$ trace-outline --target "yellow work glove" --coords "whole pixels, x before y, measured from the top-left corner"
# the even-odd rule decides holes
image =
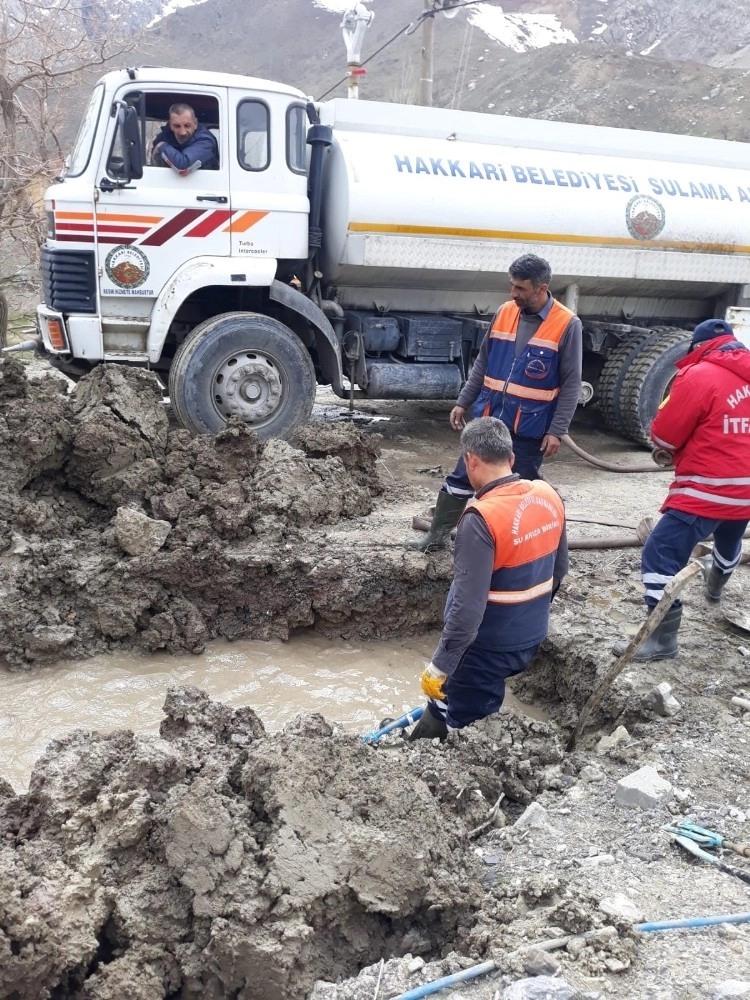
[[[442,672],[431,662],[430,662],[421,674],[420,682],[423,693],[429,698],[436,700],[445,700],[445,694],[443,690],[443,686],[448,676]]]

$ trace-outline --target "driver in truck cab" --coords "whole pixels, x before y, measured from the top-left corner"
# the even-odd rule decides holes
[[[151,161],[153,165],[168,166],[181,176],[185,176],[198,168],[214,170],[219,169],[219,158],[217,141],[209,129],[198,121],[193,108],[187,103],[174,103],[169,109],[169,121],[162,128],[155,138],[152,146]]]

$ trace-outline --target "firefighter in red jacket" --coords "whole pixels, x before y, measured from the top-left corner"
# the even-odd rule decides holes
[[[718,602],[725,584],[740,561],[743,535],[750,519],[750,351],[735,339],[731,326],[721,319],[703,321],[695,328],[688,355],[675,365],[679,370],[668,395],[651,426],[653,443],[674,455],[675,476],[661,510],[663,515],[643,547],[642,572],[646,603],[649,613],[659,600],[667,583],[686,565],[696,544],[714,534],[713,556],[705,570],[705,593],[709,601]],[[659,626],[633,658],[639,661],[672,658],[678,655],[677,637],[682,615],[681,601],[676,600]],[[617,644],[614,652],[621,652],[625,643]]]
[[[477,496],[469,501],[457,528],[454,562],[454,579],[448,595],[441,638],[431,662],[422,674],[422,689],[429,699],[427,709],[408,739],[445,737],[450,729],[460,729],[498,710],[504,699],[506,679],[524,670],[547,635],[555,558],[564,525],[564,507],[557,493],[544,480],[527,481],[512,472],[513,455],[511,435],[503,421],[487,416],[473,421],[462,431],[461,446],[468,476]]]

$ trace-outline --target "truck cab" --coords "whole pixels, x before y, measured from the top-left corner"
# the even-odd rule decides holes
[[[56,365],[76,377],[101,360],[145,365],[169,377],[179,416],[194,431],[215,431],[234,412],[261,431],[283,433],[289,419],[275,420],[294,390],[289,381],[301,377],[314,384],[320,360],[314,331],[299,310],[308,311],[308,302],[295,287],[307,268],[309,218],[307,137],[308,113],[305,95],[281,84],[224,74],[133,69],[106,75],[93,90],[75,145],[58,184],[47,191],[48,235],[42,253],[43,299],[37,315],[45,347]],[[192,107],[200,129],[209,129],[218,147],[218,168],[178,172],[153,155],[153,144],[175,105]],[[202,401],[180,399],[197,359],[176,371],[175,362],[193,330],[224,316],[226,353]],[[333,332],[322,314],[317,320],[325,325],[324,366],[338,368]],[[242,338],[251,316],[259,316],[260,337]],[[287,340],[286,349],[272,350],[273,340]]]

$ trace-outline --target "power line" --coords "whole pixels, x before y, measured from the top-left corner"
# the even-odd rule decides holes
[[[450,108],[455,109],[457,100],[460,100],[460,91],[464,84],[465,80],[465,74],[464,67],[468,60],[467,41],[468,43],[470,23],[467,17],[459,61],[454,80],[454,84]]]
[[[432,10],[424,11],[414,20],[401,29],[366,59],[362,61],[361,66],[364,66],[372,60],[397,39],[403,35],[409,35],[413,33],[424,18],[433,16],[437,11],[433,8]],[[481,2],[485,2],[485,0],[463,0],[463,2],[456,2],[447,7],[441,8],[439,10],[453,10],[474,5]],[[316,99],[322,100],[335,89],[347,81],[348,77],[344,76]]]

